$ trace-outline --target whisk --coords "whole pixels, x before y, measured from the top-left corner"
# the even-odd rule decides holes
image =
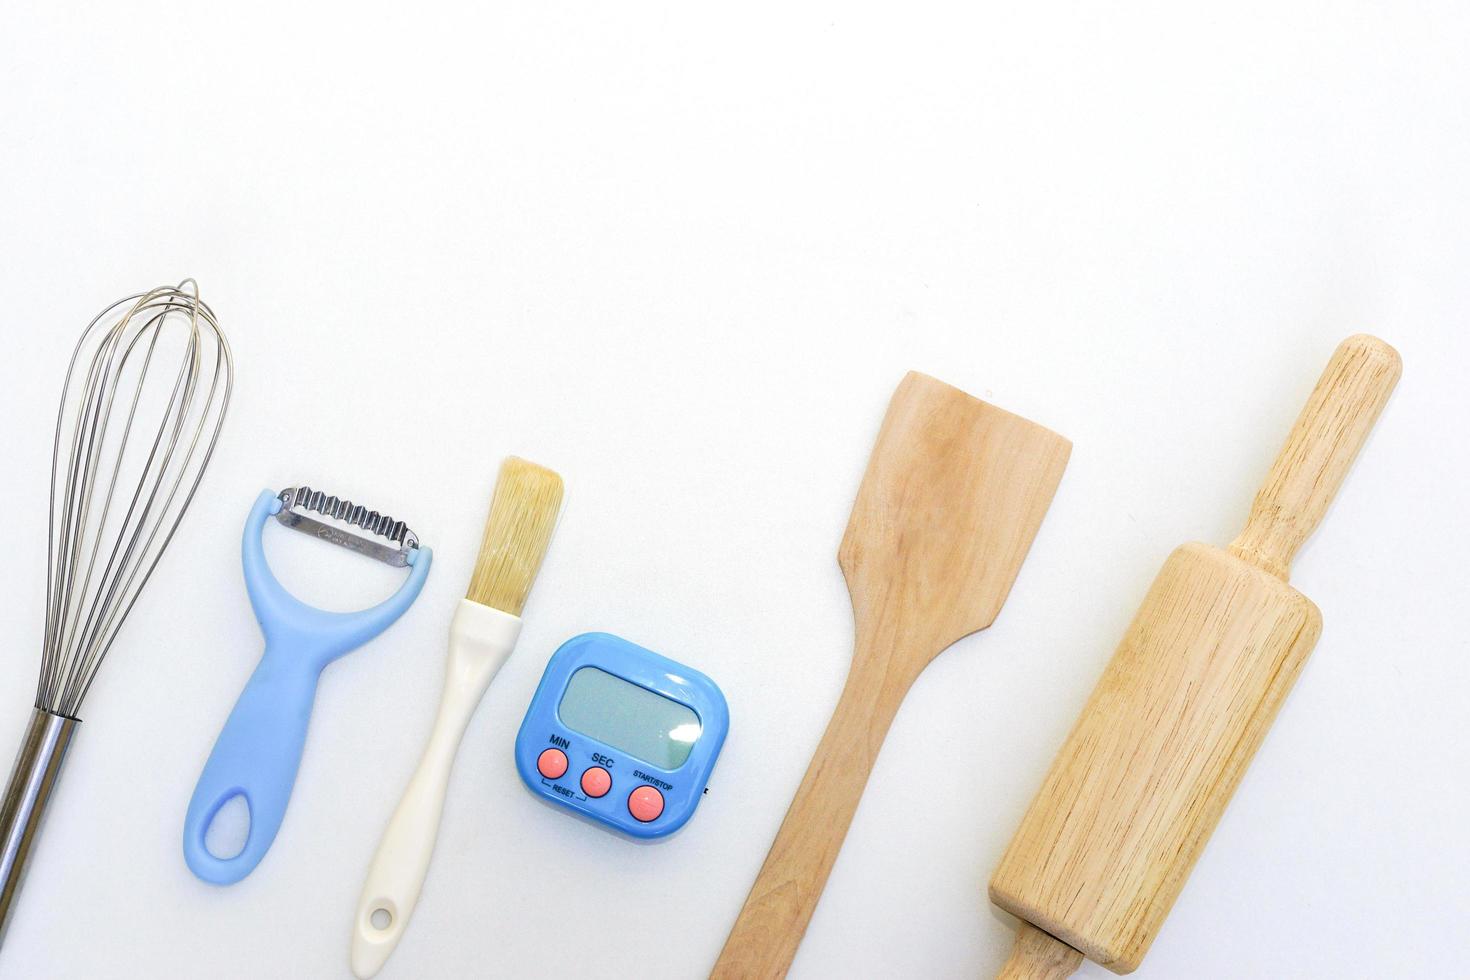
[[[35,705],[0,806],[0,944],[88,691],[103,661],[191,503],[214,450],[229,404],[233,383],[233,356],[212,310],[200,298],[193,279],[121,299],[101,312],[82,333],[70,362],[57,415],[51,469],[45,629]]]

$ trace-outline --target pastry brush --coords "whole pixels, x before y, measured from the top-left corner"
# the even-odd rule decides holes
[[[372,862],[356,910],[352,932],[351,965],[356,976],[364,980],[375,975],[395,949],[413,913],[428,870],[437,835],[454,758],[468,724],[487,687],[514,647],[521,625],[520,613],[546,553],[562,500],[563,484],[558,474],[520,459],[508,458],[501,468],[468,593],[460,602],[451,623],[446,678],[439,711],[422,758],[390,820]]]

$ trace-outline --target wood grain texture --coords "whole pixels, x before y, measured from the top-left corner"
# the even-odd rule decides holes
[[[1303,409],[1254,500],[1245,529],[1228,547],[1232,553],[1286,580],[1293,557],[1321,520],[1401,376],[1401,362],[1396,350],[1377,338],[1359,333],[1340,343]]]
[[[1189,543],[1174,552],[1160,571],[992,877],[989,894],[996,904],[1117,973],[1129,973],[1141,963],[1319,635],[1322,623],[1316,606],[1284,581],[1292,557],[1324,513],[1399,376],[1398,354],[1377,339],[1359,335],[1340,344],[1252,506],[1247,528],[1229,550]]]
[[[893,395],[838,553],[854,608],[856,652],[838,705],[713,972],[718,978],[781,977],[787,971],[835,861],[886,733],[911,683],[938,653],[965,635],[989,626],[1002,606],[1056,490],[1070,452],[1070,443],[1059,435],[926,376],[910,372]]]
[[[996,980],[1065,980],[1079,970],[1083,957],[1080,952],[1062,943],[1043,931],[1023,921],[1018,927],[1014,944],[1010,955],[998,974]]]
[[[1157,932],[1320,631],[1320,614],[1304,596],[1268,573],[1209,545],[1189,544],[1175,551],[1159,574],[991,880],[991,901],[1085,953],[1091,959],[1120,973],[1135,969]]]

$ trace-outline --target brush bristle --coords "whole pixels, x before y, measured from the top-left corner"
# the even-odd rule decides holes
[[[467,594],[469,600],[519,616],[544,558],[555,525],[563,494],[563,481],[555,472],[511,456],[503,463],[495,488],[478,558]]]

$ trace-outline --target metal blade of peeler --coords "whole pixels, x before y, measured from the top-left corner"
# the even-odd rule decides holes
[[[281,525],[395,567],[405,567],[418,544],[416,536],[402,523],[342,499],[303,487],[291,487],[278,494],[282,506],[275,516]],[[390,540],[402,542],[403,546],[396,549],[313,518],[296,508],[310,509],[365,528]]]

